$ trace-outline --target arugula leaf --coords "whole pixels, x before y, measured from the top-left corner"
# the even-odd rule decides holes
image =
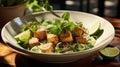
[[[68,12],[64,12],[64,15],[63,13],[62,17],[64,20],[69,20],[70,16],[70,13]]]
[[[49,29],[52,34],[58,34],[60,32],[58,27],[54,25],[50,28]]]
[[[53,7],[52,6],[47,4],[48,5],[44,6],[45,9],[49,11],[53,10]]]
[[[57,34],[61,33],[62,29],[62,24],[60,20],[56,19],[54,24],[49,28],[50,32],[54,34]]]
[[[62,20],[56,19],[55,20],[54,26],[55,25],[59,28],[60,28],[62,24],[61,21]]]
[[[72,22],[67,22],[67,24],[66,22],[62,28],[62,31],[63,33],[67,31],[68,30],[73,31],[75,24]]]

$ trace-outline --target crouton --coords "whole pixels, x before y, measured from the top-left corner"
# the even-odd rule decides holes
[[[45,39],[47,35],[46,34],[46,30],[42,29],[38,29],[35,33],[34,31],[34,37],[40,39],[38,40],[42,40]]]
[[[29,41],[29,47],[31,48],[35,46],[39,45],[39,39],[37,38],[32,37]]]
[[[59,36],[61,41],[64,42],[72,42],[73,40],[72,33],[70,31],[66,31],[66,33],[61,33]]]
[[[82,29],[78,27],[74,27],[75,32],[75,36],[79,36],[78,37],[82,35],[83,35],[84,31],[83,29],[82,31]]]
[[[42,44],[40,45],[40,49],[42,53],[52,53],[53,51],[53,44],[51,43],[45,43],[47,44]]]
[[[53,43],[54,45],[58,43],[59,41],[58,36],[54,34],[47,34],[47,41]]]
[[[85,44],[87,42],[86,39],[87,38],[79,37],[75,37],[76,41],[76,42]]]

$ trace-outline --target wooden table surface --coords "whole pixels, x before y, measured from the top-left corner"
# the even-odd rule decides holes
[[[99,54],[100,53],[96,53],[95,55],[82,59],[79,60],[74,62],[68,63],[57,64],[53,63],[47,63],[38,61],[34,59],[32,59],[22,55],[15,52],[3,42],[1,38],[0,39],[0,67],[35,67],[39,66],[38,67],[42,66],[49,67],[81,67],[79,66],[84,67],[120,67],[120,55],[119,55],[113,60],[112,61],[102,60]],[[116,35],[112,41],[109,45],[113,46],[117,46],[120,50],[120,38],[118,33],[120,33],[120,19],[112,18],[106,18],[107,20],[111,22],[114,26],[116,31]]]

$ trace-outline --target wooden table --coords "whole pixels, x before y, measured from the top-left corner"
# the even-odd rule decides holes
[[[0,67],[35,67],[39,66],[38,67],[42,66],[57,67],[81,67],[79,66],[84,67],[120,67],[120,55],[115,58],[114,60],[110,61],[102,60],[100,56],[99,57],[99,53],[96,53],[95,55],[88,57],[84,59],[81,59],[77,61],[69,63],[58,64],[50,63],[46,63],[38,61],[34,59],[32,59],[22,55],[15,52],[5,44],[4,43],[0,37]],[[112,23],[114,25],[116,32],[116,35],[112,41],[109,45],[113,46],[117,46],[120,50],[120,37],[115,37],[118,36],[120,35],[118,34],[117,33],[120,33],[120,29],[117,28],[120,28],[120,19],[112,18],[105,18]]]

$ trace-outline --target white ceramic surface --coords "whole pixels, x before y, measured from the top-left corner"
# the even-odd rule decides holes
[[[23,17],[20,18],[20,17],[14,19],[7,23],[2,29],[1,35],[3,40],[6,44],[17,52],[30,57],[44,62],[57,63],[61,63],[72,62],[80,59],[83,58],[87,57],[94,54],[100,49],[106,46],[110,43],[113,38],[115,34],[115,32],[114,28],[111,23],[106,20],[105,19],[95,15],[82,12],[73,11],[69,11],[71,16],[70,19],[72,21],[83,22],[83,25],[87,28],[89,29],[96,20],[100,22],[101,24],[101,28],[104,29],[104,33],[102,35],[97,41],[95,45],[96,46],[92,48],[84,51],[72,53],[54,54],[47,54],[37,53],[31,52],[25,49],[24,49],[18,45],[17,44],[14,38],[13,37],[17,34],[20,29],[21,29],[22,25],[26,23],[26,21],[37,19],[39,22],[40,20],[40,18],[50,19],[52,20],[56,18],[58,18],[53,15],[53,14],[49,12],[45,12],[35,13],[35,14]],[[61,16],[65,10],[54,10],[55,13]]]

